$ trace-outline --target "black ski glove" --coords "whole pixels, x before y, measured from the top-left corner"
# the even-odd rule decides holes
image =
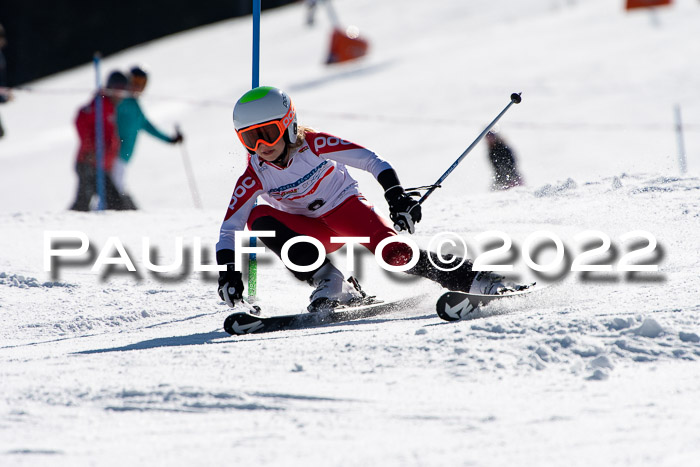
[[[398,231],[407,231],[412,234],[415,232],[415,224],[421,220],[421,205],[407,194],[402,186],[394,169],[386,169],[377,176],[377,180],[381,184],[385,191],[385,198],[388,202],[390,210],[390,217],[394,224],[394,228]]]
[[[235,300],[241,300],[244,289],[244,285],[242,281],[242,273],[239,271],[235,271],[235,264],[229,263],[226,271],[220,271],[218,282],[218,293],[222,300],[224,300],[229,307],[234,307],[235,303]]]
[[[219,271],[218,288],[218,293],[222,300],[226,302],[229,307],[234,307],[234,300],[241,300],[244,287],[242,280],[242,273],[235,270],[234,257],[235,259],[234,251],[229,249],[223,249],[216,252],[217,265],[226,265],[226,271]]]
[[[394,223],[394,228],[398,231],[407,231],[412,235],[415,231],[415,223],[419,222],[422,216],[420,204],[406,193],[402,186],[396,185],[385,191],[385,198],[389,205],[391,219]]]

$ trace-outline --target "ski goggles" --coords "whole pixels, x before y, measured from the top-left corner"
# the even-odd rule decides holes
[[[294,120],[295,114],[294,107],[290,105],[290,109],[282,119],[269,121],[259,124],[253,125],[237,131],[236,132],[242,144],[249,150],[255,152],[261,143],[269,146],[273,146],[279,142],[290,123]]]

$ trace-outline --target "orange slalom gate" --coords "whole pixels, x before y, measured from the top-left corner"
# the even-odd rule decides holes
[[[670,5],[672,2],[672,0],[627,0],[626,5],[626,10],[630,10],[640,8],[646,8],[666,5]]]
[[[326,64],[332,64],[352,60],[366,55],[368,48],[368,41],[362,38],[356,37],[352,37],[346,32],[336,27],[332,34],[329,55]]]

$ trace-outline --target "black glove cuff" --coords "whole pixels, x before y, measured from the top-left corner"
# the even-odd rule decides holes
[[[218,265],[229,264],[235,264],[235,255],[234,250],[227,249],[223,249],[216,252],[216,259]]]
[[[396,185],[385,191],[384,195],[386,200],[391,204],[401,199],[404,195],[405,191],[403,187],[399,185]]]
[[[394,169],[386,169],[377,176],[377,180],[383,188],[385,192],[396,186],[401,186],[398,176]]]

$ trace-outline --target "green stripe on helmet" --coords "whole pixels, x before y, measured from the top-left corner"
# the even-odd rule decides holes
[[[240,98],[240,103],[245,103],[253,101],[260,99],[264,97],[274,88],[269,86],[258,87],[253,89],[249,91]]]

